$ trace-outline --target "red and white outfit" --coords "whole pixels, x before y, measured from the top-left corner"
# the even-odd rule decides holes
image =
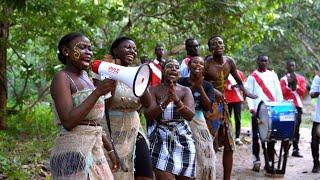
[[[161,83],[162,75],[162,71],[163,69],[159,63],[159,62],[156,58],[154,61],[149,63],[149,65],[152,71],[151,72],[151,77],[150,86],[155,86]]]
[[[244,100],[243,97],[242,93],[238,87],[233,88],[230,86],[234,85],[238,84],[237,83],[231,74],[229,74],[226,84],[225,93],[225,98],[228,104],[229,103],[240,102]],[[237,72],[240,78],[244,83],[245,79],[245,78],[243,74],[240,70],[237,70]]]
[[[188,77],[190,76],[190,72],[188,66],[189,61],[193,58],[191,57],[193,56],[187,55],[183,61],[182,60],[179,70],[180,68],[180,77]]]
[[[292,90],[288,85],[288,78],[290,75],[288,74],[281,78],[280,82],[283,95],[284,99],[287,100],[293,100],[293,102],[296,108],[296,120],[293,143],[293,153],[299,154],[299,145],[298,147],[300,136],[299,130],[300,128],[301,121],[303,110],[302,112],[303,105],[302,101],[304,96],[306,92],[306,81],[304,77],[296,73],[295,72],[297,83],[296,90]]]
[[[291,76],[288,74],[281,78],[280,82],[283,95],[284,99],[287,100],[293,100],[294,105],[297,107],[303,108],[303,104],[302,101],[304,96],[306,92],[306,81],[304,77],[296,73],[295,73],[297,81],[297,87],[295,91],[294,91],[289,87],[288,86],[288,76]]]
[[[232,87],[232,86],[237,84],[237,83],[234,78],[230,73],[226,82],[225,95],[225,99],[228,104],[228,108],[230,116],[231,118],[232,114],[232,110],[233,111],[235,123],[235,143],[239,145],[243,144],[242,143],[240,139],[239,140],[241,129],[241,107],[243,99],[243,97],[242,93],[238,87]],[[237,70],[237,72],[240,78],[244,83],[245,79],[245,78],[243,74],[240,70]]]
[[[246,98],[248,105],[249,109],[256,111],[259,104],[261,100],[265,102],[271,101],[280,102],[284,99],[283,98],[279,80],[277,74],[272,71],[268,70],[262,71],[255,70],[255,71],[251,73],[247,79],[247,90],[251,93],[258,96],[256,99]],[[253,160],[254,166],[260,163],[260,159],[259,155],[260,153],[259,139],[258,124],[256,116],[251,116],[252,130],[252,146]],[[270,140],[267,144],[267,153],[271,158],[274,151],[275,142]]]
[[[283,98],[279,80],[277,74],[272,71],[268,70],[261,72],[257,70],[255,70],[255,71],[251,73],[247,79],[247,89],[253,94],[258,96],[259,97],[255,99],[247,98],[247,100],[248,106],[250,110],[252,109],[257,110],[258,104],[259,104],[261,100],[265,102],[270,101],[282,102]],[[259,83],[260,79],[262,81]]]

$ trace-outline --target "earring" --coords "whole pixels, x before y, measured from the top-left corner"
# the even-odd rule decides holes
[[[70,54],[66,53],[66,57],[67,56]]]

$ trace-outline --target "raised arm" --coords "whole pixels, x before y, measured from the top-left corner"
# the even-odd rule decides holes
[[[253,99],[256,99],[257,97],[256,95],[252,94],[248,91],[246,89],[244,86],[242,81],[239,75],[238,75],[236,66],[234,62],[230,57],[229,60],[228,59],[231,68],[230,71],[231,75],[233,76],[239,86],[239,89],[243,91],[244,95]]]
[[[54,101],[57,112],[60,120],[62,124],[65,129],[70,130],[76,126],[82,121],[85,120],[86,115],[88,114],[93,107],[100,96],[105,94],[111,90],[113,81],[105,81],[96,89],[77,107],[73,107],[72,96],[71,94],[70,83],[65,73],[61,71],[56,75],[52,81],[50,91],[51,91],[51,95]]]

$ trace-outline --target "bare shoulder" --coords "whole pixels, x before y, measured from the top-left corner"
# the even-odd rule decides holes
[[[54,91],[55,91],[63,89],[65,87],[69,86],[69,82],[67,78],[68,78],[66,74],[66,73],[61,70],[62,71],[60,71],[54,75],[54,76],[51,83],[51,87],[50,88],[52,94],[53,92]]]
[[[61,70],[62,71],[57,72],[54,76],[52,82],[53,83],[58,83],[62,81],[65,81],[67,77],[66,73]]]
[[[149,89],[149,91],[151,95],[158,94],[160,88],[161,84],[154,86],[150,86]]]
[[[225,61],[226,61],[230,64],[235,64],[234,59],[232,57],[228,56],[224,56]]]
[[[208,55],[204,58],[205,62],[208,61],[212,60],[213,58],[213,56],[212,55]]]

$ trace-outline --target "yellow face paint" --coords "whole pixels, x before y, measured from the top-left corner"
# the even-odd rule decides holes
[[[86,42],[78,42],[78,44],[77,42],[73,48],[73,50],[72,55],[74,60],[77,61],[79,60],[81,55],[81,51],[80,50],[84,48],[82,47],[91,46],[91,44]]]

